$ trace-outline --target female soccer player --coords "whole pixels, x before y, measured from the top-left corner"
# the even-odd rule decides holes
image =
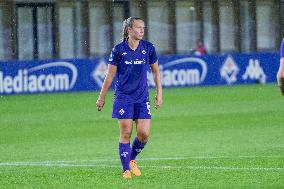
[[[277,74],[277,78],[278,84],[280,88],[282,95],[284,95],[284,38],[283,38],[280,48],[280,64],[279,69]]]
[[[162,105],[162,89],[157,57],[153,44],[142,39],[144,35],[144,21],[139,18],[130,17],[123,22],[123,41],[114,47],[109,58],[108,70],[99,96],[96,105],[99,111],[102,109],[105,103],[105,97],[115,75],[117,79],[116,83],[113,106],[112,118],[117,118],[120,130],[119,147],[119,153],[123,170],[123,178],[131,178],[131,171],[134,176],[140,176],[141,173],[137,166],[135,159],[147,143],[150,132],[150,121],[151,117],[147,77],[147,73],[150,65],[153,75],[154,81],[156,86],[155,107],[158,108]],[[130,147],[130,142],[133,122],[135,122],[136,126],[137,135],[134,139]]]

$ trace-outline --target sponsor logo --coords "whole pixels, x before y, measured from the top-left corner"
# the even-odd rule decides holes
[[[107,71],[107,66],[106,62],[102,59],[101,59],[98,64],[98,65],[91,74],[92,77],[100,87],[102,87],[103,81],[105,77],[105,75]]]
[[[68,62],[52,62],[26,69],[19,69],[16,76],[6,75],[0,71],[0,93],[4,93],[8,94],[13,93],[19,93],[28,92],[32,93],[39,92],[49,92],[66,91],[71,90],[74,86],[77,80],[78,72],[76,67],[72,64]],[[67,73],[52,73],[55,67],[63,67],[71,71],[71,75]],[[49,73],[42,73],[49,71]]]
[[[133,60],[134,64],[145,64],[145,60],[143,58],[142,60],[136,59],[134,62]]]
[[[237,80],[237,75],[239,71],[239,69],[232,56],[230,54],[225,60],[220,70],[220,72],[221,78],[225,79],[228,84],[232,84],[236,82]]]
[[[189,58],[184,58],[172,61],[160,66],[162,85],[167,87],[176,86],[183,86],[198,85],[202,83],[205,79],[207,74],[207,65],[205,61],[200,58],[194,57],[187,57]],[[155,85],[152,74],[148,73],[148,81],[150,86],[155,86]]]
[[[126,59],[125,64],[130,65],[130,64],[134,64],[138,65],[145,64],[145,60],[143,59],[141,60],[137,59],[133,61],[127,61]]]
[[[262,66],[261,68],[259,60],[255,60],[251,59],[249,60],[249,64],[246,68],[246,69],[245,73],[242,75],[242,79],[245,80],[251,79],[252,80],[257,80],[261,83],[266,83],[266,79],[267,77],[264,72]]]
[[[144,50],[142,50],[142,54],[144,54],[145,56],[146,52],[145,50]]]
[[[125,61],[125,64],[132,64],[132,61]]]

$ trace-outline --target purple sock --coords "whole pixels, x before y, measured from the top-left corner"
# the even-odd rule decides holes
[[[131,153],[130,158],[130,160],[135,160],[137,155],[140,153],[146,144],[147,143],[143,143],[138,140],[138,137],[134,137],[136,138],[133,140]]]
[[[123,167],[123,171],[128,170],[130,170],[129,164],[130,160],[130,154],[131,150],[130,143],[125,144],[121,143],[119,143],[119,153],[121,161],[122,167]]]

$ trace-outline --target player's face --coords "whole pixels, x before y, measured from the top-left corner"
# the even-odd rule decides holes
[[[143,21],[141,20],[134,20],[132,28],[129,28],[129,33],[130,37],[131,37],[137,40],[141,40],[143,38],[144,34],[144,30],[145,26]]]

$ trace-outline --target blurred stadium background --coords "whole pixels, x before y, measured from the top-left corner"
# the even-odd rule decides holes
[[[123,1],[109,0],[0,0],[0,188],[162,188],[284,188],[284,118],[283,99],[276,85],[276,73],[279,63],[279,47],[284,34],[284,0],[127,0]],[[117,150],[118,130],[116,121],[111,119],[112,92],[108,93],[105,109],[98,114],[95,104],[106,68],[106,60],[113,45],[120,41],[122,20],[130,16],[142,17],[147,25],[145,38],[154,43],[159,55],[164,86],[164,106],[158,110],[153,109],[152,134],[148,145],[138,159],[138,163],[141,167],[143,176],[129,181],[122,180]],[[209,54],[200,56],[192,54],[198,40],[202,40]],[[151,100],[155,91],[151,89]],[[149,83],[152,87],[152,81],[150,76]],[[27,93],[31,95],[13,95]]]
[[[278,48],[284,34],[284,6],[282,0],[170,0],[127,0],[123,1],[111,0],[0,0],[0,60],[18,59],[22,60],[60,58],[85,58],[108,54],[114,44],[120,40],[121,26],[122,20],[130,16],[142,17],[147,23],[146,38],[155,44],[159,54],[181,54],[190,52],[194,48],[198,39],[202,40],[210,53],[241,52],[247,53],[252,52],[266,51],[275,52]]]

